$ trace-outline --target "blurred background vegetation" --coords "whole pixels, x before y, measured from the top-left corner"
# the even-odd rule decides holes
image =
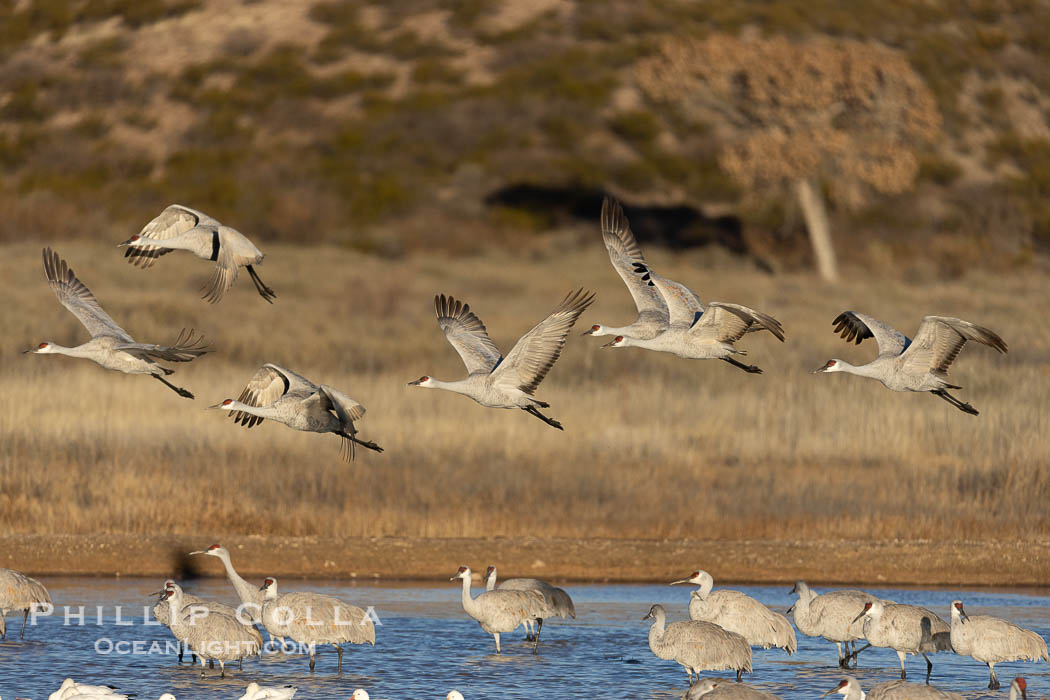
[[[1050,3],[1041,0],[873,1],[791,0],[722,3],[675,0],[391,0],[383,3],[267,0],[24,0],[0,5],[0,241],[81,237],[121,240],[173,201],[202,209],[262,242],[325,243],[392,258],[423,250],[459,255],[510,247],[560,229],[595,225],[603,191],[622,198],[639,237],[676,248],[715,243],[775,271],[812,267],[803,217],[790,197],[757,182],[731,178],[720,160],[727,132],[714,110],[707,122],[665,100],[656,101],[639,83],[639,66],[659,55],[668,37],[701,41],[710,36],[848,42],[894,53],[921,79],[939,111],[937,136],[914,146],[915,173],[899,191],[850,202],[836,196],[834,176],[817,183],[827,197],[835,248],[846,265],[866,265],[878,273],[958,275],[975,266],[997,271],[1044,265],[1050,242]]]

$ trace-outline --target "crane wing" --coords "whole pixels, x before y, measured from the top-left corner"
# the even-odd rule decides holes
[[[135,343],[130,335],[117,324],[102,308],[92,293],[67,265],[66,261],[49,247],[43,250],[43,264],[48,284],[62,305],[66,307],[85,327],[93,337],[110,336],[129,343]]]
[[[601,217],[602,236],[612,265],[627,287],[636,305],[640,317],[652,317],[666,324],[668,319],[668,309],[659,291],[635,274],[634,263],[647,264],[635,238],[620,204],[607,196],[603,202]]]
[[[652,271],[650,267],[643,262],[633,262],[634,274],[647,285],[656,289],[660,294],[667,308],[669,326],[684,329],[691,327],[704,311],[704,306],[694,292],[686,286],[663,277]]]
[[[755,326],[768,330],[783,343],[784,333],[781,324],[771,316],[741,305],[718,302],[709,302],[707,309],[690,329],[690,334],[702,340],[734,343]]]
[[[565,344],[567,335],[580,315],[594,301],[594,295],[581,289],[569,293],[549,315],[521,338],[507,356],[492,372],[495,384],[505,387],[516,387],[528,394],[533,394],[540,383],[558,358]]]
[[[203,298],[210,303],[216,303],[221,300],[237,279],[241,262],[233,252],[230,246],[224,245],[220,247],[216,266],[210,279],[202,288]]]
[[[175,362],[188,362],[210,351],[204,344],[204,335],[195,335],[193,328],[187,332],[184,328],[172,346],[163,346],[154,344],[136,343],[126,343],[114,346],[118,350],[122,350],[141,357],[147,357]]]
[[[199,225],[219,226],[218,221],[200,212],[178,204],[172,204],[163,210],[163,212],[145,225],[138,235],[154,239],[169,239],[180,235]],[[152,266],[158,257],[170,253],[173,249],[154,246],[129,246],[125,252],[125,256],[131,264],[145,268]],[[123,244],[132,243],[131,238]]]
[[[946,374],[950,366],[968,340],[987,345],[1002,353],[1006,353],[1008,349],[1003,339],[991,330],[957,318],[934,316],[926,316],[920,325],[914,340],[902,355],[901,360],[906,367],[938,374]]]
[[[435,307],[437,320],[447,339],[461,357],[469,373],[490,373],[503,358],[498,348],[488,335],[485,326],[478,316],[471,311],[469,305],[442,294],[435,296]]]
[[[317,389],[311,382],[300,375],[271,363],[268,363],[259,368],[254,374],[238,398],[240,402],[253,407],[269,406],[285,395],[291,393],[312,393]],[[262,422],[263,418],[238,411],[232,411],[228,414],[238,423],[250,428]]]
[[[865,339],[874,337],[879,349],[879,355],[899,355],[905,351],[912,342],[909,338],[892,327],[868,315],[850,311],[846,311],[839,314],[831,323],[835,326],[834,333],[840,333],[842,338],[849,342],[859,344]]]

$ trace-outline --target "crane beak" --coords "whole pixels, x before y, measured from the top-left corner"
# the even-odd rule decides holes
[[[147,594],[150,596],[157,596],[162,595],[166,593],[166,589],[162,589],[157,591]]]
[[[415,380],[407,383],[406,386],[417,386],[421,384],[421,380]]]
[[[223,408],[223,404],[220,402],[219,404],[208,406],[204,410],[219,409]],[[200,552],[195,552],[198,553]]]
[[[833,694],[839,691],[840,687],[841,686],[836,686],[836,687],[823,693],[819,696],[817,697],[825,697],[829,695]]]
[[[193,555],[204,554],[207,552],[204,550],[199,550],[197,551],[189,552],[188,555]],[[215,408],[213,407],[208,407],[211,408]]]
[[[865,617],[866,611],[863,611],[852,620],[851,624],[856,622],[860,620]]]
[[[615,345],[615,340],[611,342],[607,343],[600,346],[600,350],[601,349],[612,347]]]
[[[582,336],[592,335],[595,332],[593,328],[591,328],[581,333],[581,337]]]
[[[792,614],[794,609],[794,605],[791,605],[786,612],[787,615],[791,615]]]
[[[690,579],[685,579],[683,580],[677,580],[670,583],[669,585],[686,584],[690,583]]]

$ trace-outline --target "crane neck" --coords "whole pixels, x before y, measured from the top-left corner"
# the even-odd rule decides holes
[[[462,592],[461,597],[464,610],[470,614],[476,609],[476,603],[470,592],[471,586],[471,579],[465,576],[462,580]]]
[[[490,591],[495,589],[497,580],[497,572],[494,570],[486,579],[485,591]]]
[[[258,597],[257,590],[237,573],[233,566],[229,553],[224,551],[218,555],[223,564],[228,579],[235,589],[243,604],[255,603]]]
[[[666,617],[664,611],[659,610],[654,613],[654,621],[650,628],[648,636],[651,649],[659,644],[664,634]]]
[[[713,579],[709,576],[704,577],[696,584],[698,587],[696,591],[700,599],[706,601],[713,588]]]
[[[878,361],[857,366],[841,360],[837,361],[836,371],[845,372],[864,377],[877,379],[881,379],[883,375],[876,363]]]

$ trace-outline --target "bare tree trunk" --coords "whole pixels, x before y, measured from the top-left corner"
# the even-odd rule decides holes
[[[812,178],[800,178],[796,183],[796,194],[804,217],[820,275],[825,281],[835,281],[839,278],[835,253],[830,234],[830,228],[826,207],[819,187]]]

